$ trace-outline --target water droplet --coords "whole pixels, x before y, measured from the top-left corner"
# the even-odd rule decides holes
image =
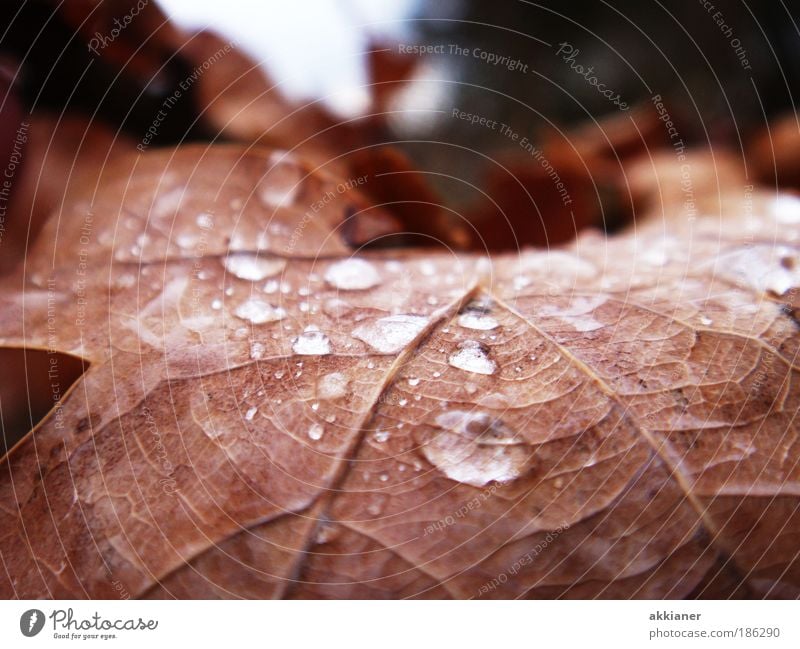
[[[386,482],[390,479],[389,478],[388,474],[384,473],[379,476],[380,481],[385,482]]]
[[[212,309],[216,310],[220,310],[222,307],[222,300],[218,299],[213,299],[211,305]]]
[[[285,311],[282,307],[275,307],[267,303],[257,299],[251,298],[237,307],[234,312],[237,317],[251,322],[254,324],[261,324],[278,321],[287,315]]]
[[[496,319],[489,315],[479,313],[470,311],[464,313],[459,316],[458,323],[461,327],[477,330],[491,330],[496,328],[500,325]]]
[[[449,364],[460,369],[478,374],[491,375],[496,371],[496,364],[489,357],[484,347],[477,341],[468,340],[459,344],[458,349],[460,349],[449,357]]]
[[[513,278],[512,283],[513,287],[516,291],[520,291],[528,286],[531,282],[526,276],[518,275]]]
[[[229,255],[224,259],[223,263],[226,269],[238,278],[253,281],[258,281],[277,274],[285,268],[286,263],[284,259],[266,257],[252,254],[237,254],[233,255]]]
[[[253,342],[250,346],[250,358],[256,360],[261,359],[266,351],[265,345],[259,342]]]
[[[334,263],[330,266],[325,274],[325,280],[332,286],[341,290],[362,290],[370,288],[380,283],[381,279],[375,267],[368,261],[357,258],[351,258]]]
[[[258,410],[257,407],[253,406],[248,409],[245,414],[245,419],[248,421],[252,421],[256,414]]]
[[[329,338],[315,327],[309,326],[298,336],[292,341],[292,349],[296,354],[305,355],[326,355],[331,353],[330,341]]]
[[[486,413],[461,411],[449,411],[439,415],[435,420],[441,430],[422,447],[422,453],[429,461],[451,479],[478,487],[482,487],[491,481],[506,482],[519,477],[528,463],[530,450],[520,437],[500,420]]]
[[[413,377],[408,379],[408,384],[413,387],[419,385],[420,381],[420,379],[416,377]]]
[[[436,266],[432,262],[428,261],[423,261],[420,265],[420,270],[423,275],[430,277],[436,274]]]
[[[324,428],[319,423],[315,423],[310,426],[308,433],[308,437],[313,440],[316,441],[321,439],[324,433]]]
[[[462,327],[472,329],[486,331],[497,328],[500,324],[490,314],[495,305],[493,301],[487,296],[482,296],[471,301],[462,309],[457,323]]]
[[[708,326],[713,324],[713,320],[707,317],[703,316],[704,317],[700,317],[700,323],[705,326]]]
[[[196,218],[196,222],[199,227],[203,229],[211,229],[214,224],[212,215],[207,213],[200,213]]]
[[[379,429],[375,431],[373,436],[376,441],[382,443],[386,442],[390,437],[390,432],[383,430]]]
[[[386,317],[361,325],[354,330],[352,335],[357,339],[361,340],[380,353],[388,354],[397,353],[412,341],[424,328],[429,320],[425,317],[410,315],[395,315]]]
[[[338,399],[346,396],[348,390],[349,384],[348,378],[342,373],[336,372],[321,377],[317,385],[317,394],[319,398],[327,400]]]
[[[404,398],[398,401],[398,405],[402,407],[406,406],[408,402],[408,400]]]

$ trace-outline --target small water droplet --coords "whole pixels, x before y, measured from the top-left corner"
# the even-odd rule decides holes
[[[326,281],[332,286],[341,290],[363,290],[371,288],[380,283],[381,279],[375,267],[368,261],[357,258],[351,258],[334,263],[330,266],[324,276]]]
[[[211,307],[215,310],[219,310],[221,309],[223,304],[221,300],[217,298],[217,299],[212,300]]]
[[[203,229],[210,229],[214,226],[213,215],[206,213],[200,213],[196,218],[196,222],[199,227]]]
[[[380,481],[385,482],[386,482],[390,479],[389,478],[388,474],[384,473],[379,476]]]
[[[376,441],[382,443],[386,442],[390,437],[390,432],[383,430],[379,429],[375,431],[373,436]]]
[[[398,401],[398,405],[402,407],[406,406],[408,402],[408,400],[404,398]]]
[[[707,317],[704,316],[700,318],[700,323],[705,326],[709,326],[709,325],[713,324],[713,320]]]
[[[237,307],[234,312],[237,317],[251,322],[254,324],[261,324],[278,321],[286,316],[286,311],[280,307],[275,307],[267,303],[257,299],[251,298]]]
[[[245,414],[245,419],[248,421],[252,421],[256,414],[258,410],[257,407],[253,406],[248,409]]]
[[[292,341],[292,348],[294,353],[302,355],[326,355],[331,353],[330,339],[315,327],[309,326],[298,336]]]
[[[319,423],[315,423],[311,425],[308,431],[308,437],[313,440],[316,441],[321,439],[324,433],[324,428]]]
[[[259,342],[253,342],[250,346],[250,358],[256,360],[261,359],[266,351],[265,345]]]
[[[408,384],[413,387],[419,385],[420,381],[420,379],[416,377],[413,377],[408,379]]]
[[[231,254],[226,257],[223,262],[226,269],[238,278],[253,281],[259,281],[271,276],[275,275],[283,270],[286,264],[285,260],[277,258],[273,258],[251,254]]]
[[[478,374],[491,375],[496,371],[496,364],[489,357],[487,352],[483,346],[477,341],[468,340],[458,344],[458,351],[453,354],[449,357],[449,364],[460,369]]]

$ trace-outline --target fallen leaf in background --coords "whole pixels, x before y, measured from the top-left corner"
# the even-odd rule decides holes
[[[358,187],[336,190],[347,178],[322,174],[282,151],[194,146],[122,158],[104,170],[96,190],[70,199],[0,295],[2,347],[55,358],[62,400],[8,455],[0,470],[0,594],[4,597],[113,597],[117,583],[138,597],[797,597],[800,593],[797,437],[799,326],[786,305],[799,287],[797,198],[754,195],[757,220],[741,210],[666,226],[658,218],[612,238],[589,232],[566,248],[486,256],[407,249],[352,253],[363,240],[391,231],[396,222],[380,209],[363,209]],[[66,354],[89,367],[77,380],[58,363]]]

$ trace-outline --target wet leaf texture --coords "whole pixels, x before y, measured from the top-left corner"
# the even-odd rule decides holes
[[[798,447],[797,299],[800,202],[792,197],[755,197],[751,211],[733,208],[718,216],[651,222],[611,239],[587,232],[570,247],[497,256],[413,250],[362,250],[359,246],[396,230],[393,218],[367,203],[346,179],[327,175],[278,150],[187,147],[125,158],[104,170],[101,183],[57,213],[0,301],[4,347],[58,351],[89,362],[88,368],[46,418],[11,451],[0,467],[0,594],[5,597],[115,597],[120,585],[135,597],[431,598],[602,597],[795,597],[800,595],[800,473]]]

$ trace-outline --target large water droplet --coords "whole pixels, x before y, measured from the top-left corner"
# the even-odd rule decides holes
[[[422,446],[422,453],[429,461],[451,479],[478,487],[482,487],[492,481],[507,482],[520,476],[529,462],[530,449],[518,435],[501,421],[486,413],[454,410],[440,414],[436,419],[436,423],[441,429],[434,437]]]
[[[485,331],[497,328],[499,324],[497,320],[491,316],[491,312],[495,305],[493,301],[487,295],[473,300],[463,307],[458,320],[459,325],[466,328]]]
[[[324,429],[323,426],[317,423],[311,425],[308,431],[308,437],[313,440],[316,441],[321,439],[324,433]]]
[[[486,350],[478,341],[468,340],[459,344],[458,351],[452,354],[449,358],[449,364],[463,370],[479,374],[490,375],[496,371],[496,365],[494,361],[490,359]]]
[[[429,320],[425,317],[410,315],[392,315],[359,326],[353,332],[354,337],[361,340],[380,353],[388,354],[397,353],[412,341],[423,329]]]
[[[329,338],[316,327],[309,326],[298,336],[293,340],[292,347],[293,351],[297,354],[304,355],[325,355],[330,354],[331,350]]]
[[[283,270],[286,264],[285,260],[277,258],[266,257],[252,254],[237,254],[227,256],[223,262],[226,269],[238,278],[253,281],[259,281],[271,276],[275,275]]]
[[[497,328],[499,325],[498,321],[490,315],[473,311],[467,311],[459,316],[458,323],[461,327],[477,330],[491,330]]]
[[[370,288],[380,283],[381,279],[375,267],[368,261],[357,258],[351,258],[334,263],[330,266],[325,274],[325,280],[332,286],[341,290],[362,290]]]
[[[252,298],[238,306],[234,312],[237,317],[248,321],[254,324],[261,324],[278,321],[286,316],[286,311],[280,307],[275,307],[258,299]]]

